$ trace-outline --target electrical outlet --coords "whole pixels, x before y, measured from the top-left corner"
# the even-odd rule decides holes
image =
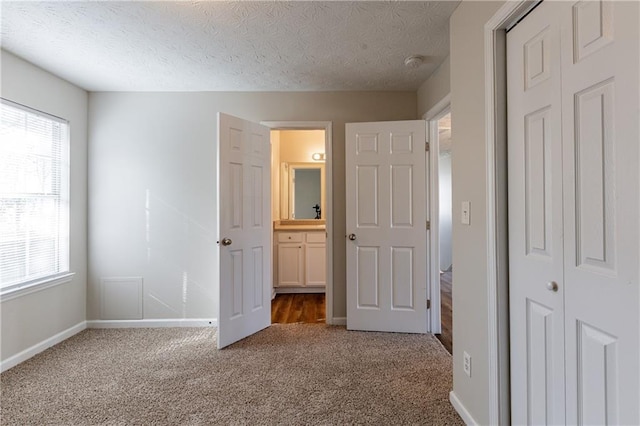
[[[463,369],[467,376],[471,377],[471,356],[465,351],[463,354]]]

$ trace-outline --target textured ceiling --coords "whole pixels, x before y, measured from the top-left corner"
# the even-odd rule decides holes
[[[320,91],[343,90],[416,90],[447,56],[449,48],[448,19],[459,1],[341,2],[304,1],[300,2],[202,1],[44,1],[3,1],[1,5],[1,40],[3,48],[88,90],[95,91]],[[417,69],[405,68],[403,58],[413,54],[425,55],[426,63]]]

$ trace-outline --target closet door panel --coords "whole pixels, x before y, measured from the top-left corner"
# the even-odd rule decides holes
[[[564,5],[567,10],[563,15],[563,52],[574,53],[563,56],[562,72],[563,114],[563,145],[565,257],[565,311],[567,382],[567,424],[640,424],[639,404],[640,396],[640,335],[639,250],[640,232],[639,187],[640,179],[638,168],[640,155],[638,126],[639,94],[639,6],[637,2],[584,1]]]
[[[555,3],[544,2],[507,34],[508,76],[508,162],[509,229],[511,348],[511,369],[512,420],[514,424],[564,424],[564,341],[562,215],[562,165],[560,28]]]

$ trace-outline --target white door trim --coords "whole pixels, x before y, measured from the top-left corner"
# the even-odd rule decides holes
[[[444,115],[444,110],[450,108],[451,100],[451,94],[449,93],[446,95],[431,108],[427,112],[423,114],[422,118],[425,120],[433,120],[437,116]]]
[[[510,424],[509,351],[508,262],[507,217],[506,140],[506,29],[538,1],[514,0],[504,4],[484,26],[485,100],[485,133],[487,193],[487,264],[488,302],[489,396],[489,424]]]
[[[273,130],[325,130],[325,181],[326,231],[327,235],[326,248],[326,275],[325,298],[326,312],[325,316],[327,324],[336,325],[333,314],[333,222],[332,165],[332,121],[262,121],[261,124]]]
[[[430,225],[428,244],[429,261],[428,278],[430,285],[428,290],[431,303],[431,309],[429,315],[429,331],[434,334],[441,333],[441,302],[439,266],[440,262],[439,239],[439,155],[438,120],[451,111],[450,93],[447,95],[421,117],[427,122],[427,134],[429,147],[427,162],[429,170],[426,197],[428,201],[427,208],[427,214]]]

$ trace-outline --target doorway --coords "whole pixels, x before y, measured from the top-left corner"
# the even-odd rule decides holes
[[[437,227],[438,225],[437,240],[433,245],[437,250],[438,263],[433,266],[438,270],[440,289],[440,302],[441,330],[436,336],[447,350],[452,354],[452,318],[453,312],[452,297],[453,275],[453,260],[452,256],[453,250],[452,227],[453,223],[452,200],[452,150],[451,127],[451,113],[446,111],[446,114],[437,120],[437,138],[433,141],[437,148],[434,152],[434,157],[437,153],[437,171],[438,203],[437,208],[438,216]]]
[[[429,193],[427,198],[429,215],[429,275],[428,280],[430,284],[429,296],[431,301],[430,324],[430,330],[442,343],[447,350],[452,354],[452,326],[453,306],[452,302],[453,280],[453,244],[452,231],[453,227],[452,166],[452,135],[450,95],[447,95],[422,116],[427,121],[428,133],[427,164],[428,168],[427,187]]]
[[[330,123],[271,123],[264,123],[271,128],[272,163],[271,189],[272,197],[272,310],[271,323],[331,323],[332,301],[331,198]]]

